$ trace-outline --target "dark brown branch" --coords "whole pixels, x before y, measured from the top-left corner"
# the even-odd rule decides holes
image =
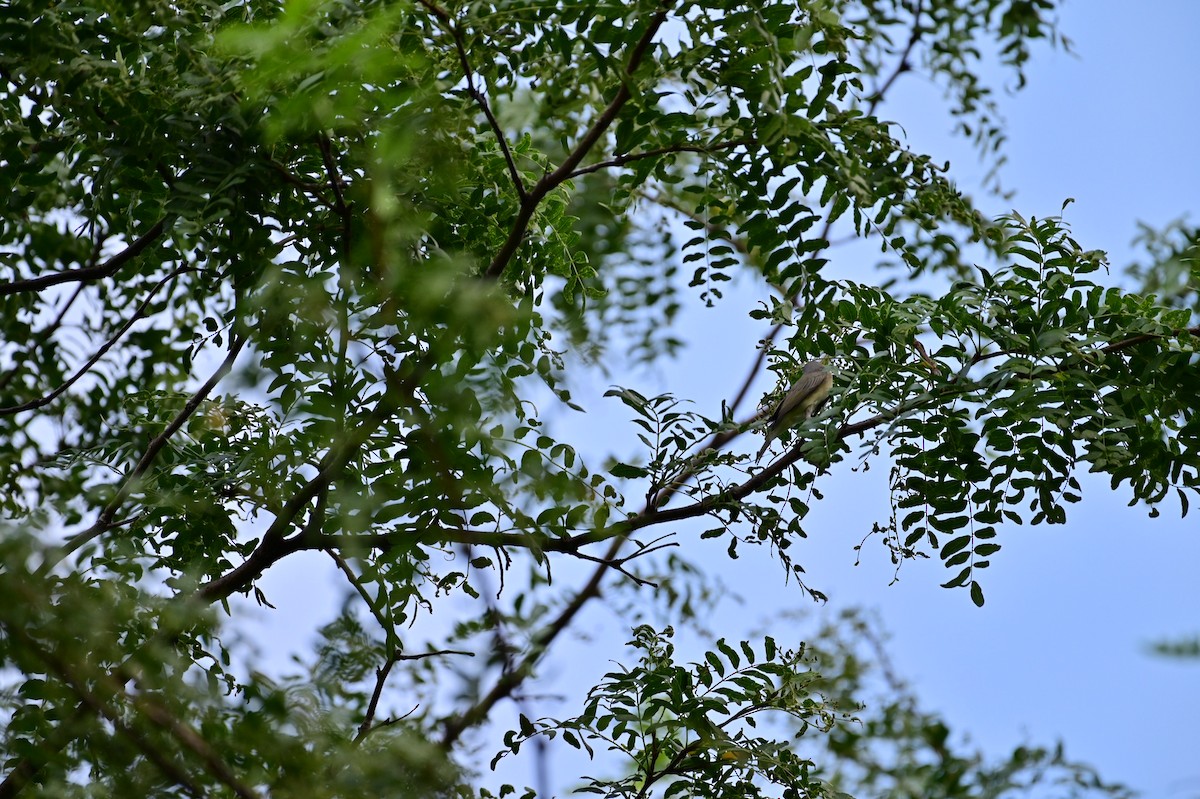
[[[60,272],[29,279],[0,284],[0,296],[38,290],[55,285],[70,282],[90,283],[115,274],[121,267],[140,254],[161,237],[165,230],[167,220],[165,216],[133,243],[101,265]]]
[[[282,177],[286,183],[307,193],[314,195],[322,202],[332,207],[334,203],[323,196],[322,191],[326,186],[306,181],[292,173],[284,164],[280,163],[269,156],[264,156],[264,162]]]
[[[156,284],[136,310],[117,332],[96,351],[90,359],[63,383],[46,395],[19,405],[0,408],[0,416],[15,414],[47,405],[67,390],[84,375],[88,373],[111,348],[116,345],[134,324],[142,318],[155,295],[162,287],[186,271],[199,271],[192,267],[178,267]]]
[[[494,705],[506,698],[532,673],[534,667],[554,640],[565,630],[588,601],[599,596],[601,582],[610,569],[608,562],[616,558],[626,539],[619,537],[610,542],[601,562],[583,586],[553,620],[536,635],[531,645],[517,664],[499,678],[490,691],[473,706],[463,713],[447,720],[444,725],[441,746],[446,749],[452,748],[465,731],[485,721]]]
[[[924,0],[919,0],[913,14],[913,21],[909,38],[895,67],[888,77],[873,94],[867,108],[866,116],[872,116],[896,80],[903,74],[911,70],[909,58],[924,31],[919,19],[923,13]]]
[[[389,657],[386,663],[376,673],[376,684],[363,721],[360,725],[354,740],[358,743],[375,728],[374,721],[381,695],[389,673],[395,664],[402,661],[425,659],[425,658],[453,654],[471,657],[476,655],[472,652],[461,650],[442,649],[410,655],[404,654],[399,650],[395,650]]]
[[[493,278],[499,277],[510,262],[519,247],[537,207],[549,192],[566,181],[615,120],[632,95],[631,87],[632,77],[641,64],[652,44],[655,36],[667,17],[668,8],[665,3],[655,13],[642,36],[632,49],[623,72],[621,85],[611,101],[556,170],[544,175],[532,189],[521,203],[508,237],[487,268],[485,274]]]
[[[527,197],[527,192],[504,134],[492,110],[485,94],[476,86],[475,75],[468,58],[464,39],[461,28],[454,22],[449,13],[429,0],[418,0],[421,4],[438,18],[448,29],[453,39],[466,82],[468,93],[484,114],[504,157],[511,180],[519,198],[523,203]]]
[[[355,738],[356,743],[362,741],[372,728],[384,687],[392,669],[397,661],[394,652],[393,656],[389,656],[383,666],[376,670],[376,683],[362,722],[359,726]]]
[[[669,145],[644,152],[630,153],[574,170],[566,177],[569,179],[609,168],[622,166],[629,163],[668,154],[684,152],[709,153],[744,146],[754,145],[755,140],[751,138],[732,141],[710,145],[695,145],[687,144]]]
[[[334,202],[333,206],[341,221],[342,228],[341,235],[341,247],[343,259],[347,259],[351,250],[352,220],[351,210],[344,197],[343,181],[333,156],[332,146],[329,137],[321,133],[317,138],[318,144],[329,180],[329,184],[334,194]]]
[[[556,552],[578,555],[583,547],[609,540],[624,542],[631,533],[648,527],[702,516],[741,500],[763,488],[770,480],[801,459],[803,442],[799,442],[785,455],[742,483],[692,504],[664,510],[658,509],[685,484],[703,465],[699,456],[691,458],[688,466],[638,514],[601,529],[566,537],[534,536],[527,532],[510,532],[444,528],[429,529],[420,535],[409,531],[350,536],[324,536],[313,545],[335,547],[353,543],[374,548],[388,548],[403,542],[407,546],[438,543],[457,543],[502,548],[534,548],[543,552]],[[974,382],[960,385],[949,384],[937,391],[927,392],[901,403],[892,409],[857,422],[842,425],[834,435],[834,442],[865,432],[937,400],[966,393],[978,387]],[[1098,352],[1109,353],[1165,337],[1159,334],[1144,334],[1098,348]],[[737,432],[723,432],[711,438],[700,453],[721,448],[736,436]],[[585,556],[610,567],[627,559],[617,559],[614,552],[601,556]],[[1176,336],[1191,335],[1200,336],[1200,326],[1174,332]],[[746,419],[737,426],[742,429],[756,420],[757,416]]]
[[[1161,334],[1141,334],[1136,336],[1106,345],[1099,348],[1099,352],[1106,354],[1125,350],[1133,346],[1155,340],[1159,340],[1169,337]],[[1171,337],[1180,337],[1185,333],[1195,336],[1200,336],[1200,325],[1182,330],[1173,331]]]
[[[422,366],[412,369],[406,377],[391,376],[384,392],[372,410],[363,418],[346,430],[342,439],[334,444],[321,460],[318,473],[284,504],[279,513],[263,535],[259,545],[241,565],[198,588],[197,599],[204,603],[219,601],[245,588],[266,569],[282,558],[297,551],[321,546],[324,538],[300,534],[286,539],[296,520],[313,498],[332,484],[379,426],[393,414],[404,398],[411,398],[426,367]]]

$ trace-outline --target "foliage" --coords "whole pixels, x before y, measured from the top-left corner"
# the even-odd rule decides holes
[[[0,652],[6,671],[3,796],[236,796],[447,795],[471,792],[472,762],[463,740],[510,697],[522,707],[541,664],[591,600],[659,601],[674,624],[697,624],[715,583],[673,547],[697,537],[722,539],[730,555],[762,543],[813,596],[795,547],[823,481],[852,456],[890,468],[892,515],[875,527],[894,558],[937,557],[977,604],[1006,523],[1060,524],[1079,495],[1078,470],[1100,471],[1154,514],[1171,498],[1186,512],[1200,482],[1193,308],[1182,290],[1164,300],[1098,283],[1105,256],[1075,243],[1061,217],[984,219],[934,155],[912,151],[880,107],[897,78],[918,71],[946,90],[951,116],[995,168],[1002,164],[1003,125],[979,64],[994,56],[1016,79],[1040,39],[1062,44],[1050,0],[818,0],[800,3],[511,2],[13,0],[0,22],[0,172],[9,190],[0,221],[0,498],[5,520]],[[505,747],[556,732],[582,746],[606,735],[636,766],[632,776],[587,784],[610,796],[697,791],[720,771],[722,791],[829,795],[840,758],[877,771],[845,750],[797,643],[718,644],[704,662],[676,665],[666,633],[641,626],[631,647],[640,664],[610,672],[568,721],[523,721]],[[681,355],[680,308],[689,303],[725,313],[724,287],[741,274],[775,293],[750,315],[774,323],[752,375],[716,413],[620,385],[608,393],[631,417],[638,450],[620,455],[621,431],[565,436],[546,420],[559,410],[585,420],[570,388],[595,364],[614,374]],[[299,676],[260,675],[234,632],[243,594],[269,605],[262,575],[304,553],[320,553],[346,582],[348,600]],[[738,448],[759,418],[739,407],[765,362],[784,378],[818,355],[839,366],[831,403],[765,466]],[[848,279],[828,257],[835,232],[879,243],[877,280]],[[830,742],[822,758],[747,729],[768,708]],[[425,645],[413,629],[449,618]],[[932,779],[950,796],[961,772]],[[1059,764],[1038,754],[1016,766]],[[820,673],[836,682],[844,659]]]

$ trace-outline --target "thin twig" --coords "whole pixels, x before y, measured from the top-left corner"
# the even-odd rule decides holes
[[[920,23],[920,18],[923,12],[924,0],[918,0],[917,6],[913,13],[913,22],[909,38],[894,69],[888,77],[873,94],[866,112],[866,116],[873,116],[877,108],[900,75],[911,70],[911,65],[908,59],[924,31]]]
[[[470,64],[461,27],[455,23],[448,13],[429,0],[419,0],[421,4],[432,12],[449,30],[454,42],[467,85],[468,93],[484,114],[504,157],[511,180],[519,198],[523,203],[527,197],[527,190],[522,179],[504,134],[491,108],[486,95],[476,85],[474,72]]]
[[[388,657],[383,666],[376,670],[376,683],[362,722],[359,726],[355,738],[355,742],[359,742],[365,738],[372,728],[377,709],[388,677],[397,660],[394,652],[392,656]]]
[[[161,288],[184,272],[201,271],[194,267],[183,266],[175,269],[156,284],[136,310],[108,341],[104,343],[83,366],[51,392],[37,399],[18,405],[0,408],[0,416],[10,415],[45,406],[69,389],[73,384],[90,371],[111,348],[115,346],[134,324],[144,317],[147,309],[157,293]],[[77,288],[77,292],[83,288],[82,284]]]
[[[753,137],[715,144],[705,145],[685,144],[669,145],[651,150],[622,155],[584,167],[575,170],[568,175],[566,179],[572,179],[576,177],[609,168],[622,166],[636,161],[668,154],[685,152],[708,153],[745,146],[749,146],[755,143]]]
[[[395,720],[384,721],[376,725],[374,721],[385,684],[390,673],[395,664],[401,661],[424,659],[430,657],[453,654],[474,657],[474,653],[462,650],[444,649],[409,655],[402,653],[399,649],[395,649],[382,667],[376,670],[376,683],[363,720],[354,739],[356,743],[364,739],[373,729],[395,723]]]
[[[329,180],[329,184],[334,194],[334,209],[340,218],[342,227],[341,236],[341,246],[343,261],[348,257],[350,252],[352,225],[352,217],[351,210],[345,199],[343,181],[334,159],[330,139],[326,134],[322,133],[317,138],[318,144]]]
[[[367,592],[361,581],[343,557],[334,548],[324,545],[322,549],[331,557],[366,604],[384,632],[387,646],[393,648],[399,645],[399,639],[395,631],[394,621],[385,617]]]
[[[150,442],[139,461],[91,527],[69,539],[54,558],[48,558],[47,566],[53,566],[90,541],[112,528],[117,513],[143,475],[147,472],[157,456],[176,432],[181,428],[220,381],[228,374],[246,341],[245,335],[238,335],[232,340],[228,354],[222,363],[157,437]]]
[[[611,101],[556,170],[545,174],[529,192],[521,204],[508,236],[485,271],[486,275],[495,278],[501,275],[517,251],[538,206],[548,193],[568,179],[597,142],[609,128],[632,95],[631,86],[633,76],[648,52],[660,27],[666,21],[668,6],[664,0],[641,37],[632,49],[623,72],[621,84]]]

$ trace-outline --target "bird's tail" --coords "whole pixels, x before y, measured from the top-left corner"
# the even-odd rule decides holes
[[[772,432],[768,430],[762,447],[756,457],[756,463],[758,463],[766,452],[772,442],[773,438]]]

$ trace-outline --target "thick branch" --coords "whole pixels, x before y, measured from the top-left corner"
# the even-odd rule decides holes
[[[32,291],[37,291],[47,287],[69,282],[89,283],[115,274],[121,267],[140,254],[161,237],[167,225],[165,216],[133,243],[101,265],[60,272],[29,279],[0,284],[0,296]]]

